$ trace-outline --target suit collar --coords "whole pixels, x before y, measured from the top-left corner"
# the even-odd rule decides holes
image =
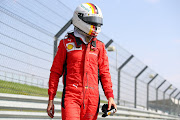
[[[82,44],[84,44],[82,40],[81,39],[81,38],[74,36],[74,32],[70,33],[68,35],[69,38],[72,38],[75,43],[76,47],[77,48],[82,46]],[[96,48],[96,44],[97,38],[92,38],[90,42],[91,45],[91,49],[95,50]]]

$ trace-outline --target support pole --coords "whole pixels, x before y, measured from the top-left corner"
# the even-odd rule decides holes
[[[111,45],[109,44],[112,44],[113,40],[111,38],[108,42],[107,44],[106,42],[105,48],[107,48]]]
[[[180,113],[180,97],[178,100],[178,116]]]
[[[70,26],[72,23],[72,17],[61,29],[54,37],[54,55],[53,53],[54,56],[52,57],[55,57],[57,51],[57,47],[58,39]]]
[[[173,90],[170,95],[169,98],[171,98],[173,94],[177,89],[177,88]]]
[[[163,102],[164,106],[163,104],[164,108],[164,113],[166,111],[166,107],[165,104],[166,106],[165,102],[166,104],[165,98],[165,94],[172,86],[172,84],[170,84],[166,90],[165,88],[165,91],[163,93]]]
[[[180,93],[179,91],[175,96],[174,99],[174,103],[175,103],[177,98]],[[176,105],[174,109],[175,109],[175,113],[177,113],[178,116],[178,111],[176,110],[178,110],[178,106],[176,107]],[[177,104],[178,104],[178,103],[177,102]],[[176,111],[177,111],[177,112],[176,112]]]
[[[149,86],[152,81],[156,79],[155,78],[159,75],[157,73],[147,84],[147,111],[149,108]]]
[[[120,97],[120,73],[122,68],[135,56],[131,55],[118,69],[118,87],[117,85],[118,89],[117,95],[118,93],[117,98],[117,104],[120,105],[120,101],[119,103]]]
[[[179,91],[175,96],[175,98],[174,96],[175,100],[180,93]]]
[[[57,51],[58,38],[56,37],[54,37],[54,49],[53,53],[53,57],[54,59]]]
[[[161,86],[167,81],[165,79],[156,89],[156,113],[158,109],[158,103],[157,105],[158,101],[158,91]]]
[[[137,106],[137,82],[138,78],[148,67],[149,66],[145,66],[135,77],[135,86],[134,99],[134,108],[138,107]]]
[[[171,114],[173,104],[172,103],[173,101],[171,99],[173,94],[177,89],[177,88],[173,90],[169,96],[170,102],[170,108],[169,113]]]

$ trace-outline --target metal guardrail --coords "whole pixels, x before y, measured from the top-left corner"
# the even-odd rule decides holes
[[[12,82],[24,84],[31,85],[43,88],[45,87],[44,82],[45,81],[41,78],[38,78],[37,76],[22,74],[17,73],[13,72],[4,71],[0,70],[0,80],[2,80]]]
[[[17,119],[31,119],[35,120],[40,119],[50,119],[47,114],[46,111],[48,98],[46,97],[39,97],[23,95],[10,94],[0,93],[0,111],[1,109],[0,116],[0,120]],[[106,119],[109,120],[180,120],[180,118],[177,117],[179,116],[175,116],[162,113],[148,111],[146,110],[139,110],[134,108],[130,108],[126,107],[118,106],[118,110],[116,114],[113,116],[108,116]],[[53,119],[61,119],[61,109],[60,105],[61,99],[54,98],[55,110],[55,118]],[[98,118],[98,120],[103,120],[106,118],[102,118],[101,116],[102,114],[101,109]],[[101,102],[100,107],[102,107],[103,103],[102,104]]]

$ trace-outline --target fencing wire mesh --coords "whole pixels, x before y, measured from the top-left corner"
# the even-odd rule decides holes
[[[59,0],[56,0],[53,2],[47,0],[41,1],[35,0],[29,1],[23,0],[19,1],[9,0],[2,0],[0,6],[0,52],[0,92],[6,93],[21,94],[31,95],[48,96],[47,92],[49,75],[51,66],[53,61],[53,45],[54,35],[65,25],[67,21],[71,19],[73,11],[64,4]],[[115,101],[117,101],[117,94],[120,94],[120,104],[125,106],[134,107],[134,91],[135,83],[134,85],[135,76],[146,66],[139,60],[135,57],[127,63],[127,65],[121,70],[120,85],[121,86],[117,86],[118,77],[118,73],[117,68],[123,64],[131,55],[131,54],[120,46],[118,42],[114,42],[110,45],[116,47],[116,51],[112,52],[108,51],[107,52],[109,59],[109,64],[110,70],[113,86]],[[149,107],[154,110],[158,108],[159,110],[164,111],[170,113],[175,113],[178,111],[177,104],[170,99],[169,98],[170,93],[175,89],[172,87],[166,92],[165,96],[165,100],[163,102],[163,92],[170,84],[169,82],[165,82],[162,87],[158,91],[159,94],[158,99],[158,107],[156,104],[156,90],[157,86],[163,82],[164,78],[159,75],[150,85],[149,91]],[[147,102],[147,83],[155,76],[156,72],[149,68],[138,77],[137,86],[137,108],[145,109]],[[102,33],[98,35],[98,39],[106,43],[112,38],[108,37],[109,36]],[[66,33],[72,31],[74,27],[70,26],[59,39],[63,39]],[[101,87],[100,86],[100,95],[102,100],[107,100]],[[63,87],[62,83],[62,79],[60,79],[58,91],[62,91]],[[118,87],[120,87],[120,93],[118,93]]]

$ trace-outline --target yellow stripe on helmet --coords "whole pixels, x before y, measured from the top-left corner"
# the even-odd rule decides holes
[[[89,32],[89,35],[91,35],[93,29],[93,25],[92,24]]]
[[[85,3],[89,5],[92,11],[92,14],[94,14],[94,9],[92,5],[88,3]]]

